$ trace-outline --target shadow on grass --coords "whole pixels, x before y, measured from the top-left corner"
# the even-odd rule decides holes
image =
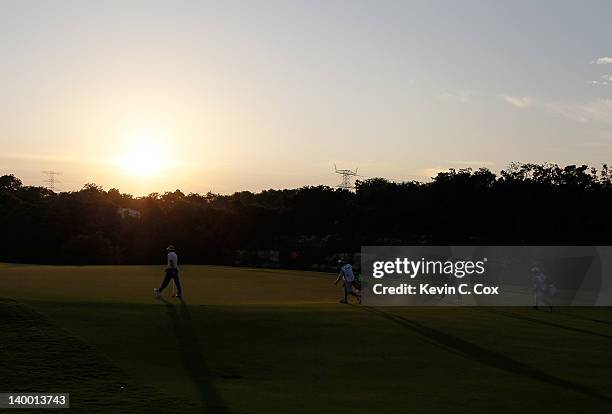
[[[561,311],[554,311],[556,312],[552,312],[556,315],[560,315],[568,317],[574,319],[596,323],[608,325],[612,325],[612,322],[599,319],[596,319],[583,316],[572,313]]]
[[[203,413],[230,413],[225,402],[216,390],[213,384],[211,376],[204,359],[193,323],[188,305],[181,299],[179,305],[175,305],[163,298],[159,298],[166,306],[168,316],[170,317],[178,344],[181,360],[192,381],[196,386],[199,398],[203,406]]]
[[[417,322],[398,315],[386,312],[379,309],[368,307],[361,307],[366,311],[380,316],[410,330],[415,333],[439,344],[451,351],[479,363],[551,385],[580,393],[586,396],[610,403],[612,403],[612,398],[581,384],[553,376],[533,367],[512,359],[502,354],[490,350],[442,331],[428,327]]]
[[[530,322],[551,327],[565,330],[588,335],[594,336],[607,339],[612,339],[612,336],[605,334],[592,331],[585,329],[572,327],[553,322],[547,321],[518,314],[512,312],[493,309],[487,309],[487,311],[496,314],[516,319]],[[548,312],[546,314],[553,314],[556,312]]]

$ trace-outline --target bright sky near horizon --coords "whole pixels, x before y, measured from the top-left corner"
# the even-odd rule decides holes
[[[396,180],[427,179],[443,168],[486,167],[498,172],[511,161],[602,164],[612,162],[612,3],[605,1],[228,1],[52,1],[0,0],[0,174],[14,173],[29,185],[42,185],[42,170],[62,170],[60,190],[74,190],[89,182],[135,194],[178,189],[188,192],[255,190],[339,183],[331,169],[358,167],[365,176],[381,176]]]

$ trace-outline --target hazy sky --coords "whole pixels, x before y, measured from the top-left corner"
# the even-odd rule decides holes
[[[612,3],[608,1],[320,1],[218,1],[0,1],[0,173],[15,173],[27,184],[42,184],[42,170],[62,170],[60,190],[72,190],[89,181],[137,194],[169,190],[227,192],[338,183],[332,163],[344,168],[358,167],[365,176],[382,176],[397,180],[426,179],[440,169],[485,166],[497,171],[511,161],[603,164],[612,162]]]

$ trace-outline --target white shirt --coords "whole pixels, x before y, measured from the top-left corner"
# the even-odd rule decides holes
[[[352,267],[350,264],[346,264],[341,267],[341,273],[343,277],[344,280],[348,282],[352,282],[356,279],[353,272]]]
[[[547,287],[547,277],[541,272],[540,272],[535,275],[534,281],[535,289],[538,291],[546,291]]]
[[[168,268],[174,268],[178,269],[178,257],[176,253],[171,251],[167,255],[168,264],[167,265]]]

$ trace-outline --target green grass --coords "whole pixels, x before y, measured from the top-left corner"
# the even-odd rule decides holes
[[[104,355],[90,345],[67,332],[26,305],[3,299],[0,303],[0,326],[2,342],[0,356],[2,377],[0,381],[2,392],[30,392],[71,393],[71,409],[76,412],[104,413],[115,412],[120,413],[143,412],[181,412],[173,403],[171,395],[158,392],[155,388],[133,379]],[[191,401],[183,400],[193,410],[197,410],[197,405]]]
[[[612,315],[609,309],[559,309],[552,313],[524,308],[378,308],[339,305],[333,276],[324,274],[197,266],[182,268],[186,289],[185,305],[173,300],[156,301],[149,295],[161,276],[157,267],[55,267],[0,265],[0,306],[0,368],[0,391],[69,392],[75,412],[173,412],[287,413],[508,412],[608,412],[612,407]]]

